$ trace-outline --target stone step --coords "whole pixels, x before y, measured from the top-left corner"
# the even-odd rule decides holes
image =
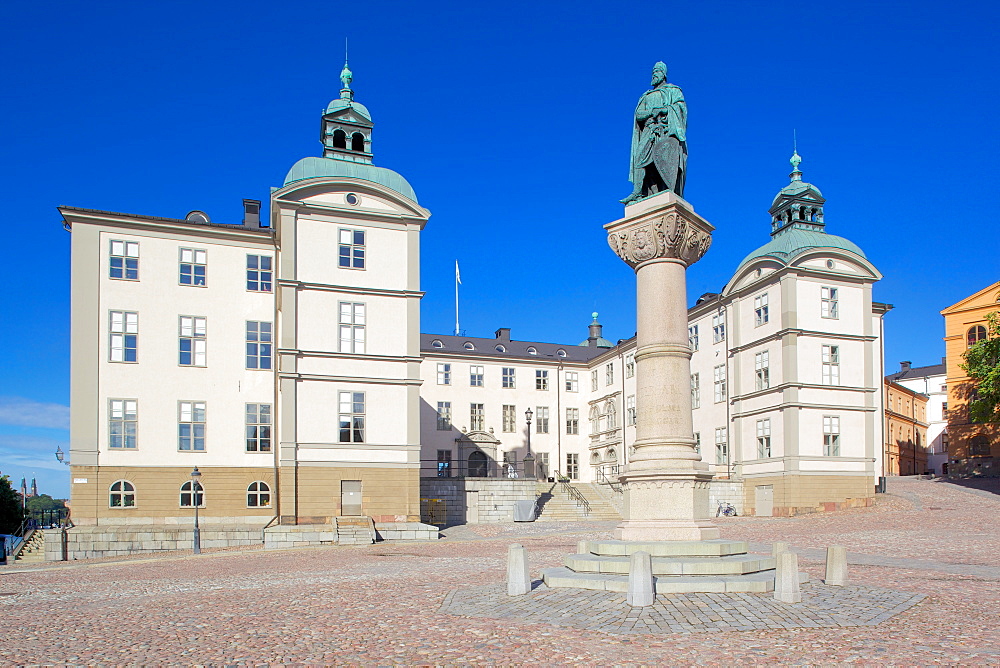
[[[748,550],[748,544],[744,541],[734,541],[718,539],[701,541],[653,541],[647,542],[612,540],[588,541],[586,547],[588,552],[601,556],[628,556],[637,551],[646,551],[653,557],[721,557],[746,554]]]
[[[689,576],[664,576],[654,577],[656,594],[695,593],[766,593],[774,590],[774,571],[764,571],[743,575]],[[573,588],[628,593],[628,575],[623,575],[592,573],[577,573],[565,567],[542,569],[542,580],[548,586],[554,588]],[[800,583],[808,582],[808,574],[799,572]]]
[[[653,557],[651,560],[653,576],[710,575],[741,575],[775,569],[776,559],[768,556],[743,554],[723,557]],[[600,556],[592,554],[575,554],[567,556],[564,563],[566,567],[578,573],[629,574],[630,558],[625,556]]]

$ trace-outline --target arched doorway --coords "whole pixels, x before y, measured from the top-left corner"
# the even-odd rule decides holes
[[[468,461],[468,477],[487,477],[488,465],[488,458],[483,452],[477,450],[469,454]]]

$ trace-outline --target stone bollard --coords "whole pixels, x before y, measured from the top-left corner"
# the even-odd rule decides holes
[[[784,552],[789,551],[789,544],[786,542],[774,542],[772,545],[772,556],[777,557],[780,553]]]
[[[832,546],[827,549],[826,566],[826,574],[824,583],[828,585],[842,586],[848,584],[847,563],[847,557],[846,548],[842,546]]]
[[[777,557],[777,566],[775,578],[774,598],[780,602],[789,603],[796,603],[801,602],[799,575],[797,567],[797,554],[787,551],[780,553]]]
[[[651,556],[648,552],[638,551],[631,554],[628,581],[627,604],[636,607],[641,607],[653,604],[655,597],[655,588],[651,565]]]
[[[583,555],[590,554],[589,541],[582,540],[577,542],[577,554],[581,554]]]
[[[531,590],[531,579],[529,573],[527,554],[527,550],[523,546],[516,544],[509,545],[508,556],[507,574],[508,584],[508,595],[513,596],[528,594]]]

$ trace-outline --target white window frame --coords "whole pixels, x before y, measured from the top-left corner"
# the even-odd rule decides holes
[[[609,363],[605,365],[605,374],[606,386],[610,386],[614,384],[614,367],[613,363]]]
[[[840,429],[840,416],[823,415],[823,452],[824,456],[833,457],[837,457],[841,456]]]
[[[470,430],[475,431],[483,431],[485,427],[485,409],[483,403],[470,403]]]
[[[179,507],[184,508],[192,508],[196,506],[199,508],[206,508],[205,488],[200,481],[187,480],[180,486],[179,501]],[[187,503],[185,503],[185,497],[187,497]]]
[[[177,451],[182,452],[207,452],[207,401],[178,401],[178,432]]]
[[[548,370],[536,369],[535,372],[535,378],[536,382],[535,389],[539,391],[548,391],[549,385]]]
[[[136,507],[136,488],[133,482],[124,479],[120,479],[112,483],[109,487],[109,508],[122,509]]]
[[[821,317],[831,319],[839,319],[839,289],[835,287],[821,287]]]
[[[727,396],[726,369],[726,365],[716,365],[713,369],[714,403],[721,403],[725,401]]]
[[[719,343],[724,341],[726,336],[725,327],[725,312],[721,310],[712,316],[713,339],[713,343]]]
[[[629,395],[626,399],[626,426],[635,426],[637,417],[636,408],[636,399],[635,395]]]
[[[365,443],[367,435],[366,430],[366,393],[350,390],[339,390],[338,395],[338,442],[343,443]]]
[[[692,351],[699,351],[699,336],[698,325],[696,324],[688,327],[689,341],[689,346]]]
[[[180,315],[178,321],[178,366],[207,367],[207,318],[203,316],[188,316]],[[183,362],[185,353],[190,356],[187,363]],[[186,343],[189,350],[184,350]]]
[[[338,302],[338,318],[339,352],[351,354],[364,354],[366,350],[366,304],[359,302]]]
[[[729,452],[728,447],[728,433],[726,427],[717,427],[715,430],[715,460],[717,465],[723,465],[728,463]]]
[[[247,508],[270,508],[272,504],[271,501],[272,496],[269,484],[264,481],[254,481],[247,486]]]
[[[840,346],[831,344],[828,345],[824,344],[821,350],[821,362],[822,366],[821,375],[821,381],[823,385],[836,386],[840,386]]]
[[[137,363],[138,325],[138,313],[133,311],[114,311],[109,311],[109,361],[117,363]],[[131,350],[133,359],[127,359]]]
[[[436,431],[450,431],[452,428],[452,409],[450,401],[437,401],[437,408]]]
[[[566,410],[566,431],[567,435],[579,435],[579,408],[568,407]]]
[[[536,426],[535,430],[537,434],[549,434],[549,418],[550,420],[549,409],[547,406],[536,406]]]
[[[756,433],[757,455],[758,459],[772,458],[771,437],[771,427],[769,418],[756,420]]]
[[[508,433],[512,433],[516,431],[516,405],[508,404],[504,404],[502,407],[502,432]]]
[[[635,356],[633,352],[625,356],[625,377],[628,378],[634,377],[635,371]]]
[[[470,387],[484,387],[484,377],[485,373],[484,366],[480,365],[470,365],[469,369]]]
[[[116,280],[139,281],[139,242],[112,239],[109,243],[109,279]],[[130,272],[134,272],[134,276],[129,276]],[[119,276],[114,275],[117,269]]]
[[[206,249],[187,248],[181,247],[179,251],[178,280],[179,285],[191,287],[207,287],[207,253]],[[202,270],[199,275],[198,268]]]
[[[113,398],[108,400],[108,448],[115,450],[136,450],[138,446],[138,430],[137,399],[123,399]]]
[[[338,269],[366,270],[366,246],[367,234],[365,230],[346,228],[339,228],[338,233]]]
[[[760,327],[769,322],[769,314],[768,293],[764,293],[754,298],[754,319],[755,327]]]
[[[574,371],[567,371],[565,375],[565,390],[568,392],[579,392],[579,373]]]
[[[693,373],[690,377],[692,409],[700,408],[700,373]]]
[[[273,257],[269,255],[246,254],[246,281],[247,291],[254,292],[271,293],[273,290]]]
[[[516,389],[516,367],[502,367],[502,389]]]
[[[764,350],[756,353],[754,358],[755,380],[755,387],[757,391],[769,389],[770,385],[769,362],[769,351]]]
[[[591,391],[598,392],[598,371],[595,369],[591,371]]]
[[[451,363],[437,363],[437,385],[451,385]]]
[[[273,445],[273,412],[271,403],[245,403],[245,452],[250,453],[271,453]]]
[[[245,334],[245,361],[247,370],[271,370],[273,366],[272,354],[274,333],[273,328],[273,323],[268,321],[246,321]]]

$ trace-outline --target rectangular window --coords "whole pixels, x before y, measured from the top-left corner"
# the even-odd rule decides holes
[[[728,455],[727,431],[724,427],[715,429],[715,459],[717,465],[728,464]]]
[[[830,287],[821,287],[821,314],[822,318],[839,319],[839,289]]]
[[[536,433],[543,434],[549,433],[549,408],[540,406],[536,408]]]
[[[252,255],[248,254],[246,268],[247,273],[246,278],[247,290],[259,292],[271,292],[273,279],[272,260],[272,256],[260,255]]]
[[[755,354],[755,382],[756,390],[761,390],[769,388],[769,355],[768,351],[763,351]]]
[[[567,392],[578,392],[579,381],[578,376],[578,372],[573,372],[567,371],[565,375],[565,388]]]
[[[693,434],[695,442],[694,446],[696,451],[700,456],[701,452],[701,441],[700,432],[696,432]]]
[[[690,376],[691,392],[691,396],[692,408],[695,409],[700,407],[700,373],[695,373]]]
[[[822,384],[827,385],[840,385],[839,362],[839,346],[833,345],[822,345]]]
[[[566,476],[572,480],[577,480],[579,477],[579,455],[576,453],[567,453],[566,458]]]
[[[633,394],[626,398],[626,426],[634,426],[636,423],[636,398]]]
[[[481,431],[484,429],[484,405],[480,403],[472,403],[470,406],[470,429]]]
[[[605,368],[605,374],[606,386],[611,386],[614,382],[614,367],[612,363],[608,363]]]
[[[272,369],[271,359],[272,349],[272,323],[261,321],[246,321],[246,369]]]
[[[451,470],[452,450],[437,450],[437,477],[451,477]]]
[[[502,432],[513,433],[516,429],[516,409],[515,405],[502,405]]]
[[[450,430],[452,426],[451,417],[451,402],[438,401],[437,404],[437,430],[442,431],[446,431]]]
[[[566,408],[566,433],[569,435],[575,435],[579,434],[579,408]]]
[[[507,367],[502,367],[502,387],[506,389],[514,389],[516,385],[515,376],[515,368]]]
[[[699,342],[698,325],[693,325],[688,327],[689,339],[689,345],[692,351],[699,351]]]
[[[365,392],[339,391],[339,443],[365,443],[365,425],[366,399]]]
[[[206,449],[205,437],[206,431],[206,402],[182,401],[179,404],[178,438],[178,450],[202,452]]]
[[[339,229],[339,267],[344,268],[361,269],[365,269],[365,231],[361,230],[345,229]]]
[[[261,403],[247,403],[245,416],[246,428],[245,443],[247,452],[260,452],[267,453],[272,451],[271,441],[272,409],[271,404]]]
[[[109,399],[109,449],[137,449],[137,399]]]
[[[714,314],[712,319],[713,333],[713,342],[718,343],[724,341],[726,336],[725,327],[725,312],[720,310],[718,313]]]
[[[598,370],[592,370],[590,376],[591,374],[591,391],[597,392],[598,388]]]
[[[755,326],[761,326],[769,322],[768,301],[768,294],[765,293],[754,298],[754,318]]]
[[[479,365],[470,365],[470,387],[484,387],[484,367]]]
[[[111,362],[137,362],[137,354],[138,314],[134,312],[118,311],[109,311],[109,322],[109,358]]]
[[[206,366],[206,353],[207,348],[206,333],[207,321],[205,317],[179,316],[179,365],[190,366]]]
[[[839,416],[823,416],[823,432],[824,456],[840,457],[840,420]]]
[[[366,308],[365,303],[339,302],[339,351],[343,353],[366,353]]]
[[[628,354],[625,359],[625,372],[626,378],[634,377],[635,371],[635,354]]]
[[[116,240],[110,240],[109,275],[111,279],[132,280],[138,280],[139,262],[139,243]]]
[[[771,457],[771,428],[769,419],[764,419],[756,421],[757,453],[757,457],[761,459]]]
[[[536,380],[536,390],[541,390],[548,391],[548,370],[535,370]]]
[[[719,365],[714,367],[713,371],[714,387],[714,399],[715,403],[719,403],[725,401],[727,392],[726,385],[726,369],[725,365]]]
[[[180,250],[179,275],[179,281],[181,285],[202,286],[206,286],[207,262],[207,251],[198,249],[182,248]]]
[[[451,363],[437,363],[437,384],[442,385],[451,385]]]

